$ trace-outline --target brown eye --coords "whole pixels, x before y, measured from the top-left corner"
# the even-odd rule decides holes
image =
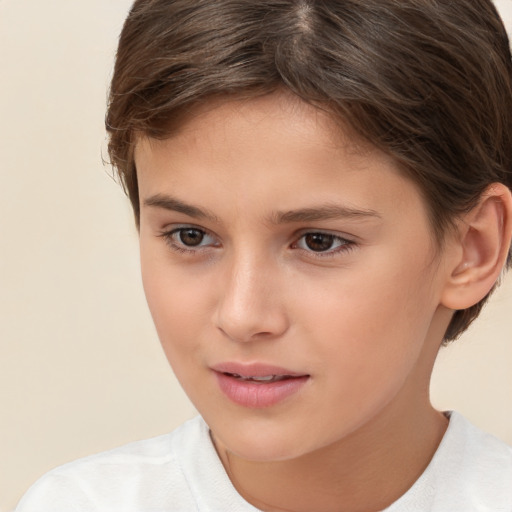
[[[315,252],[321,252],[326,251],[332,248],[336,237],[332,235],[321,233],[311,233],[304,236],[304,241],[307,248]]]
[[[182,244],[186,246],[193,247],[200,245],[205,237],[205,233],[197,229],[189,228],[179,229],[179,239]]]

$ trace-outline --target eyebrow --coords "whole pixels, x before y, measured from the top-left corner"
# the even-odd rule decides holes
[[[317,207],[313,207],[274,213],[270,219],[271,223],[276,224],[303,222],[309,222],[340,219],[360,219],[373,218],[382,219],[381,215],[374,210],[368,209],[360,209],[334,204],[325,204]]]
[[[271,224],[277,225],[281,224],[341,219],[360,219],[375,218],[380,219],[381,215],[374,210],[368,209],[361,209],[334,204],[326,204],[315,207],[311,207],[281,212],[277,211],[270,215],[269,219]],[[144,200],[143,205],[150,207],[155,207],[177,212],[182,213],[193,218],[209,220],[213,222],[219,223],[219,219],[213,212],[184,202],[176,198],[167,195],[157,194]]]
[[[217,216],[207,209],[203,209],[186,203],[167,195],[157,194],[144,200],[144,206],[161,208],[172,211],[182,213],[190,217],[200,219],[206,219],[214,222],[218,222]]]

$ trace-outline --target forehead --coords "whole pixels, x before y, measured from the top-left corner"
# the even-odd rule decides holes
[[[349,146],[354,150],[363,152],[374,149],[373,145],[358,135],[341,117],[334,114],[327,105],[306,102],[284,87],[273,92],[254,96],[249,93],[245,96],[224,94],[205,98],[192,106],[181,108],[171,114],[163,129],[168,134],[164,139],[172,139],[179,135],[196,131],[199,124],[207,123],[219,129],[228,117],[231,123],[236,117],[241,124],[244,120],[257,126],[267,120],[276,123],[285,118],[295,130],[302,127],[305,133],[309,130],[316,130],[319,126],[324,136],[328,134],[333,146]],[[139,135],[136,146],[145,140],[144,134]]]
[[[386,198],[397,205],[404,199],[403,188],[417,195],[414,185],[403,176],[393,159],[356,135],[349,128],[334,120],[330,114],[287,94],[276,94],[248,100],[218,100],[210,102],[191,112],[175,131],[165,140],[141,138],[136,146],[135,157],[142,205],[147,196],[163,193],[195,197],[214,207],[216,198],[249,212],[249,206],[279,204],[281,211],[314,202],[330,203],[339,201],[365,209],[372,209]]]
[[[307,103],[291,93],[284,90],[254,98],[242,99],[227,97],[214,98],[202,103],[186,112],[179,112],[170,124],[168,136],[163,139],[155,139],[141,134],[136,141],[134,154],[137,170],[144,169],[148,157],[157,157],[165,152],[165,147],[173,148],[175,157],[192,149],[201,151],[188,153],[189,157],[194,158],[206,154],[213,160],[219,153],[229,151],[229,147],[237,147],[241,156],[244,149],[250,155],[250,146],[246,143],[252,140],[255,148],[265,143],[267,147],[273,146],[273,154],[283,153],[294,144],[300,143],[304,152],[317,146],[332,153],[341,152],[346,157],[353,156],[354,163],[362,164],[366,157],[371,158],[377,156],[383,160],[392,160],[357,134],[349,125],[326,110]],[[260,152],[260,160],[265,161],[265,154]]]

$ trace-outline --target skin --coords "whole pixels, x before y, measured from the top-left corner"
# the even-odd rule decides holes
[[[425,205],[415,185],[401,174],[391,159],[333,123],[327,115],[285,94],[276,94],[253,100],[216,102],[191,116],[167,141],[140,139],[135,154],[141,201],[140,247],[143,281],[147,299],[163,348],[183,388],[211,428],[214,443],[232,481],[242,496],[263,510],[372,512],[385,508],[403,494],[423,472],[436,449],[447,426],[447,419],[430,405],[428,391],[432,365],[453,311],[442,303],[448,282],[461,253],[460,245],[450,240],[439,251],[428,220]],[[233,403],[221,392],[211,366],[226,361],[271,363],[310,376],[301,391],[272,407],[252,410]],[[355,209],[364,214],[326,218],[282,215],[296,210],[319,209],[325,214],[325,205]],[[333,234],[333,248],[317,253],[306,244],[305,233]],[[199,246],[187,247],[176,230],[193,226],[192,236],[203,236]],[[209,213],[206,217],[182,204],[191,205]]]

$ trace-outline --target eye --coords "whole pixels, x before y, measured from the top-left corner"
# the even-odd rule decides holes
[[[180,227],[161,233],[160,237],[163,237],[167,245],[172,249],[179,252],[196,252],[205,248],[218,245],[218,243],[214,237],[203,230],[192,226]]]
[[[307,252],[320,253],[326,253],[330,254],[350,249],[354,244],[354,242],[332,234],[319,232],[311,232],[309,233],[303,234],[294,246]]]
[[[180,242],[189,247],[195,247],[200,245],[203,241],[205,237],[205,233],[199,229],[189,228],[184,228],[178,230],[175,234],[178,238]]]

